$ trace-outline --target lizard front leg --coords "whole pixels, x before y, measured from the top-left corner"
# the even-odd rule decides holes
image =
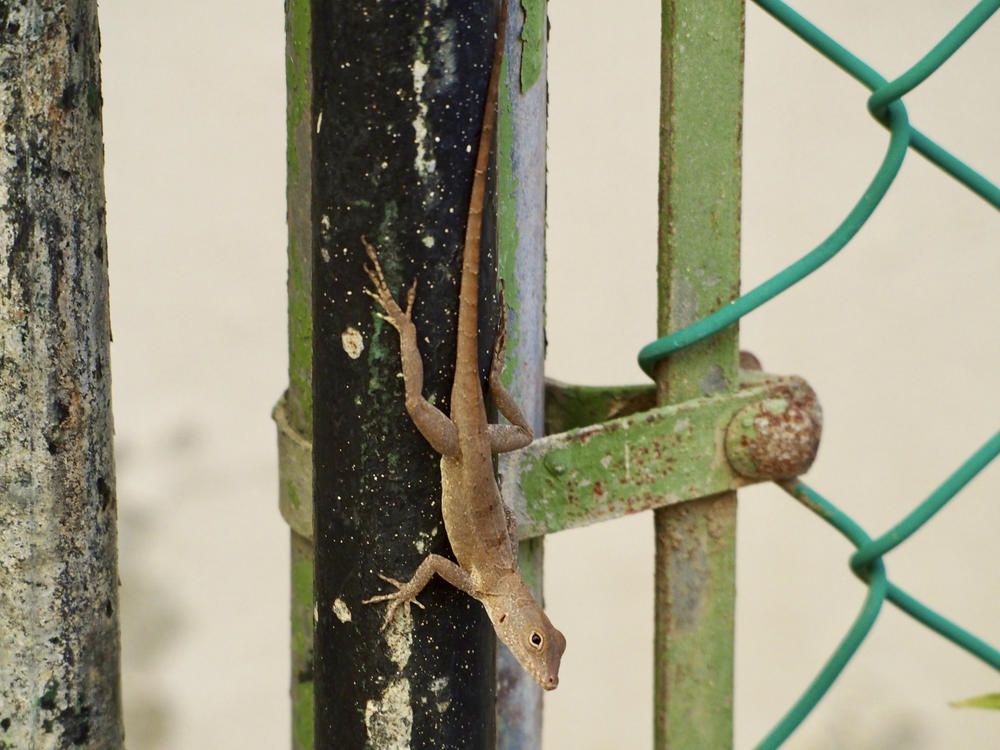
[[[422,394],[423,378],[423,368],[417,342],[415,325],[412,320],[412,311],[416,293],[416,279],[408,290],[405,311],[401,309],[390,292],[375,249],[363,236],[362,242],[374,267],[364,266],[374,288],[363,290],[379,303],[385,312],[378,314],[399,332],[402,369],[405,393],[405,407],[416,427],[435,450],[442,455],[455,455],[458,451],[457,428],[450,418],[426,399]]]
[[[476,596],[476,588],[470,575],[456,563],[437,554],[430,554],[425,558],[409,581],[402,583],[379,573],[382,579],[396,586],[398,590],[392,593],[374,596],[361,602],[365,604],[390,601],[382,626],[383,630],[391,620],[397,607],[403,604],[413,603],[423,607],[415,598],[421,592],[435,573],[457,588],[474,597]]]
[[[489,380],[489,389],[498,410],[512,424],[489,424],[488,429],[491,451],[495,453],[507,452],[523,448],[533,441],[533,432],[518,404],[502,383],[501,376],[506,354],[507,315],[504,291],[501,286],[501,318],[494,350],[494,355]]]

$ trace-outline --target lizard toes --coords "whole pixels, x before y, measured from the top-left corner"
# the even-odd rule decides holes
[[[394,608],[390,606],[387,610],[387,612],[383,620],[382,624],[380,628],[380,632],[382,632],[387,628],[393,617],[394,612]]]
[[[399,581],[378,572],[378,577],[387,582],[397,587],[397,589],[401,589],[404,585]]]

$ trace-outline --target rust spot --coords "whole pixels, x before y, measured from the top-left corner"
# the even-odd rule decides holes
[[[761,362],[758,357],[751,352],[742,349],[739,353],[739,364],[740,368],[745,370],[762,371],[763,369]]]
[[[766,399],[749,405],[735,415],[727,428],[726,441],[727,456],[734,470],[742,476],[753,479],[783,479],[797,476],[807,470],[815,458],[818,449],[822,423],[822,414],[815,392],[801,380],[773,390]]]

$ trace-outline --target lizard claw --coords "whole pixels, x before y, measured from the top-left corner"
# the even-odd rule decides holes
[[[364,293],[376,300],[386,313],[377,313],[400,332],[407,323],[412,323],[412,310],[416,294],[416,278],[408,289],[406,311],[400,308],[389,289],[383,270],[377,256],[377,252],[374,247],[363,235],[361,239],[372,265],[365,264],[363,267],[374,288],[363,288]]]
[[[378,577],[387,582],[397,587],[397,589],[401,589],[404,584],[397,580],[381,573],[377,573]]]
[[[380,631],[384,631],[393,618],[394,613],[399,606],[405,604],[405,605],[414,604],[422,609],[426,608],[416,598],[405,590],[408,585],[378,572],[378,576],[383,580],[397,587],[397,591],[387,594],[377,595],[362,601],[362,604],[370,604],[388,601],[389,603]]]
[[[417,286],[417,280],[415,277],[408,291],[407,298],[407,303],[405,313],[406,317],[410,320],[415,299]]]

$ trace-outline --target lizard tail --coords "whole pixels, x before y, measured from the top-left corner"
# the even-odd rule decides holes
[[[478,379],[478,313],[480,250],[487,170],[495,126],[501,63],[505,41],[507,10],[507,0],[502,0],[496,43],[485,101],[484,112],[471,193],[464,244],[459,300],[456,376],[460,373],[468,373]]]

